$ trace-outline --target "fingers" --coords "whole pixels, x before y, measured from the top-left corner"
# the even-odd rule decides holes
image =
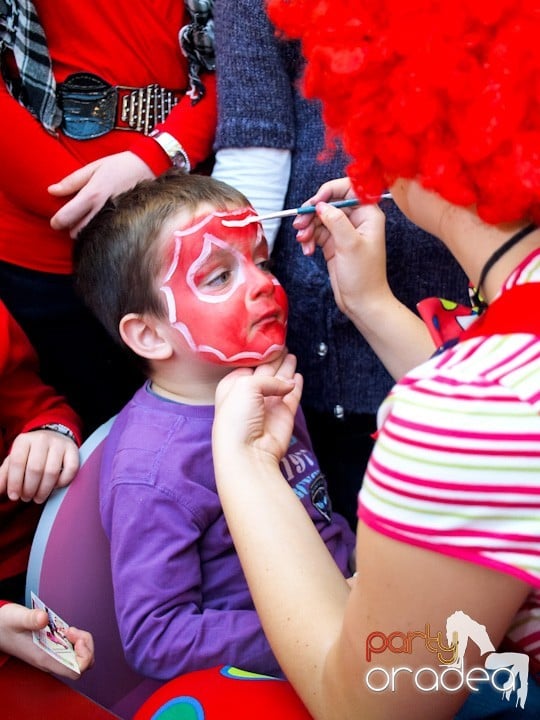
[[[297,364],[297,360],[296,356],[290,353],[284,353],[277,364],[273,366],[274,374],[277,377],[284,380],[290,380],[294,379]],[[257,374],[257,369],[254,373]]]
[[[17,603],[9,603],[0,609],[1,615],[0,626],[7,628],[13,632],[19,632],[39,630],[46,627],[48,623],[48,617],[46,612],[41,609],[30,609]]]
[[[77,471],[79,463],[78,448],[72,440],[53,431],[45,430],[21,434],[14,441],[10,454],[0,469],[0,481],[2,477],[2,472],[6,472],[6,488],[9,499],[15,501],[20,499],[25,502],[33,501],[39,504],[44,502],[56,486],[64,486],[72,480]]]
[[[70,195],[74,195],[51,219],[50,223],[53,228],[59,230],[68,230],[73,238],[103,206],[109,197],[115,196],[137,184],[140,180],[155,178],[154,174],[148,165],[140,158],[129,150],[111,155],[105,156],[79,169],[56,184],[49,186],[49,192],[60,197]]]
[[[68,202],[51,218],[50,223],[51,227],[56,230],[70,230],[70,237],[75,237],[79,230],[90,220],[100,207],[99,203],[94,203],[94,198],[88,196],[83,192],[79,192],[73,199]]]
[[[355,228],[343,210],[342,210],[322,202],[317,204],[317,214],[327,231],[326,235],[323,238],[318,244],[322,248],[325,259],[327,263],[335,256],[336,242],[351,241],[355,234]],[[332,242],[328,241],[332,238]]]
[[[296,367],[296,357],[289,353],[285,349],[281,355],[273,361],[258,366],[253,370],[253,374],[258,375],[267,375],[271,376],[275,375],[279,375],[283,377],[292,377]],[[292,368],[292,374],[290,371]]]
[[[74,627],[69,627],[66,632],[66,636],[73,645],[81,673],[94,665],[94,644],[92,635],[88,632]]]
[[[74,195],[72,199],[65,203],[50,220],[51,227],[56,230],[69,230],[71,237],[75,237],[79,230],[83,228],[103,204],[109,193],[101,188],[99,183],[92,182],[94,176],[102,165],[103,160],[99,159],[82,167],[48,188],[49,193],[58,197],[63,197]]]
[[[0,466],[0,496],[7,495],[7,478],[9,462],[9,456],[4,459],[4,460]]]
[[[33,631],[42,629],[46,627],[48,623],[48,615],[44,610],[40,609],[33,609],[29,611],[27,617],[27,624],[25,628]]]
[[[58,197],[62,197],[76,193],[88,182],[93,173],[98,161],[95,161],[82,167],[68,175],[58,182],[50,185],[47,189],[50,194]]]
[[[22,498],[23,487],[27,461],[30,446],[26,439],[25,435],[21,435],[16,438],[13,444],[10,455],[4,461],[2,467],[6,473],[6,490],[9,500],[16,501]]]
[[[297,240],[301,243],[302,251],[305,255],[312,255],[317,245],[322,247],[328,239],[328,233],[326,228],[322,225],[317,213],[315,214],[301,214],[295,217],[293,221],[293,226],[297,232]],[[354,196],[349,178],[345,177],[336,180],[330,181],[321,185],[317,192],[303,204],[306,205],[316,205],[319,203],[328,203],[332,201],[347,199]]]
[[[279,363],[271,366],[267,364],[259,367],[255,369],[253,376],[258,391],[265,397],[279,397],[288,405],[292,413],[295,413],[301,398],[303,386],[303,379],[301,375],[296,372],[297,358],[292,354],[288,353],[281,358]]]
[[[79,230],[82,222],[88,214],[88,201],[86,197],[77,194],[73,199],[68,202],[51,218],[50,223],[51,227],[56,230],[64,230],[69,229],[73,234],[75,231],[75,224]],[[67,176],[60,181],[48,187],[48,192],[58,197],[63,197],[74,195],[84,188],[90,180],[98,164],[98,160],[93,163],[90,163]]]
[[[378,205],[362,205],[348,213],[327,203],[318,203],[317,208],[317,214],[327,230],[328,236],[333,238],[337,248],[343,247],[345,241],[356,242],[360,237],[369,240],[373,239],[377,241],[384,237],[385,215]],[[320,244],[324,251],[326,244],[326,240]]]
[[[65,487],[73,480],[79,468],[80,460],[79,450],[75,443],[71,442],[66,447],[62,463],[61,471],[56,484],[56,487]]]

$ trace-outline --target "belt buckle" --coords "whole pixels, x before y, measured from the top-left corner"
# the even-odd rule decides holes
[[[164,88],[154,83],[141,88],[133,88],[122,86],[116,86],[119,96],[117,125],[118,129],[130,129],[148,135],[157,124],[164,121],[172,109],[178,102],[178,98],[173,91]]]
[[[58,86],[57,92],[59,105],[62,110],[63,115],[61,127],[66,136],[80,140],[97,138],[111,131],[114,126],[116,107],[116,88],[92,73],[74,73]]]

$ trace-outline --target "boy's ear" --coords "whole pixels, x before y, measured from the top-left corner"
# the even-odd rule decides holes
[[[120,334],[124,342],[135,354],[148,359],[167,359],[173,354],[173,349],[165,334],[161,332],[163,325],[162,321],[151,316],[129,313],[122,318],[120,322],[119,329]]]

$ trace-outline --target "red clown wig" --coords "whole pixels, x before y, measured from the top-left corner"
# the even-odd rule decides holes
[[[359,0],[268,0],[268,12],[276,27],[288,37],[300,40],[307,65],[303,83],[306,96],[321,99],[329,141],[338,136],[352,159],[348,172],[359,198],[373,200],[398,177],[413,178],[457,205],[476,205],[479,216],[491,224],[527,218],[540,222],[540,1],[534,0]]]

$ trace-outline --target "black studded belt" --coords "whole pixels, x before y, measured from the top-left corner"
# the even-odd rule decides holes
[[[69,137],[77,139],[89,139],[99,137],[115,129],[136,131],[148,135],[157,124],[164,121],[172,109],[185,94],[185,90],[166,89],[157,84],[152,84],[139,88],[118,85],[114,86],[93,73],[76,73],[67,77],[65,81],[57,86],[58,103],[63,115],[61,130]]]

